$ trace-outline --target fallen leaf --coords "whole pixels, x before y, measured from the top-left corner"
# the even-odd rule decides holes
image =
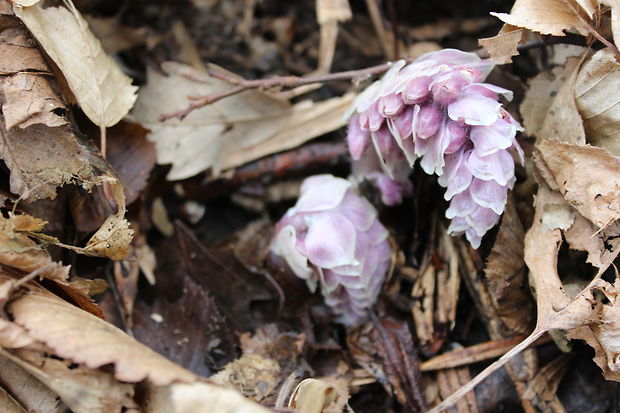
[[[62,361],[44,355],[36,351],[21,350],[17,353],[19,356],[0,350],[0,354],[19,366],[60,396],[64,403],[72,410],[77,413],[119,413],[127,409],[137,407],[133,399],[134,388],[129,384],[121,383],[115,380],[110,373],[96,370],[90,370],[81,366],[71,368]]]
[[[612,155],[604,149],[585,145],[578,145],[547,139],[538,141],[537,146],[546,165],[552,173],[556,183],[566,200],[578,211],[599,228],[604,228],[620,218],[620,159]]]
[[[219,101],[194,111],[181,121],[173,119],[163,122],[159,121],[160,115],[184,109],[189,103],[186,96],[207,95],[224,91],[234,86],[179,63],[167,62],[161,65],[167,76],[149,68],[147,72],[147,85],[142,88],[132,114],[136,121],[152,131],[148,138],[155,143],[158,164],[173,164],[168,176],[168,180],[179,180],[187,178],[209,169],[215,177],[221,172],[273,153],[296,147],[308,140],[344,126],[343,116],[352,100],[352,94],[318,103],[307,101],[292,105],[263,92],[252,90]],[[189,79],[187,76],[203,80],[199,82]]]
[[[269,410],[241,396],[238,392],[218,386],[210,385],[203,383],[193,383],[191,384],[175,384],[163,387],[149,387],[147,394],[147,411],[151,413],[209,413],[213,412],[224,413],[269,413]]]
[[[136,99],[137,87],[131,85],[132,80],[122,72],[118,65],[103,51],[100,41],[93,35],[85,21],[71,2],[67,0],[66,7],[53,7],[43,8],[39,3],[28,7],[15,5],[14,12],[23,22],[45,51],[61,70],[67,81],[81,108],[91,121],[100,126],[112,126],[122,119],[132,107]]]
[[[485,269],[486,283],[498,315],[502,323],[506,326],[508,331],[519,334],[528,333],[532,330],[535,314],[534,303],[530,294],[527,279],[527,268],[523,257],[524,239],[525,233],[511,198],[502,217],[502,220],[496,240],[488,257]]]
[[[7,357],[0,355],[0,382],[3,388],[10,392],[11,394],[27,411],[41,413],[60,413],[65,408],[60,401],[58,396],[41,382]],[[0,350],[6,354],[6,350]]]
[[[583,118],[588,142],[596,146],[604,148],[614,155],[620,156],[620,99],[614,91],[620,86],[620,65],[616,60],[616,54],[611,49],[604,49],[597,52],[586,61],[580,69],[575,82],[575,91],[576,103],[580,113]]]
[[[541,411],[562,412],[564,408],[557,396],[557,389],[569,366],[568,362],[572,359],[572,355],[566,354],[558,357],[549,363],[539,371],[535,377],[529,382],[525,397],[533,401],[535,406]]]
[[[488,38],[481,38],[478,42],[480,46],[484,47],[489,54],[492,61],[498,64],[504,64],[512,62],[512,56],[518,55],[518,44],[523,41],[524,31],[514,26],[505,24],[496,36]]]
[[[573,0],[517,0],[513,6],[510,13],[490,13],[507,24],[528,29],[543,34],[558,36],[565,36],[564,31],[574,28],[581,34],[585,35],[589,34],[589,30],[587,18],[591,18],[594,10],[590,0],[581,1]],[[581,7],[585,5],[585,9]]]
[[[146,38],[147,32],[146,28],[136,28],[124,25],[121,22],[119,16],[109,17],[104,17],[84,16],[84,18],[96,38],[100,40],[102,46],[106,53],[112,54],[129,49],[142,44],[146,42]]]
[[[31,336],[47,345],[60,357],[82,364],[91,369],[95,369],[107,364],[114,365],[114,377],[118,380],[129,382],[136,382],[146,379],[157,385],[165,385],[174,382],[192,382],[198,379],[195,375],[173,363],[133,339],[112,325],[49,294],[39,291],[32,291],[15,299],[7,306],[7,310],[12,316],[17,324],[25,328]],[[44,307],[46,311],[39,311]]]
[[[28,412],[4,390],[5,389],[0,388],[0,410],[6,413],[26,413]]]
[[[298,384],[290,398],[289,407],[294,408],[296,412],[303,413],[321,413],[340,396],[337,392],[334,386],[327,382],[320,380],[308,378]]]

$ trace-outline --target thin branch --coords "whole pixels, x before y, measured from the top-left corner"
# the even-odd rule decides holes
[[[263,90],[278,87],[290,88],[309,84],[320,83],[324,83],[341,80],[361,80],[371,76],[380,74],[386,71],[393,65],[392,61],[384,64],[361,69],[307,77],[293,76],[278,76],[264,79],[248,80],[227,74],[220,71],[213,70],[209,70],[208,74],[212,77],[225,81],[235,86],[229,90],[198,97],[199,96],[190,97],[193,101],[187,108],[171,113],[160,115],[160,121],[164,121],[172,118],[184,119],[190,112],[202,107],[216,102],[227,97],[235,95],[251,89],[258,89]]]

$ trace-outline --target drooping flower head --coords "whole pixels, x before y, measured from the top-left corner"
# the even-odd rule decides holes
[[[493,62],[480,59],[477,55],[452,49],[425,54],[407,66],[404,61],[396,62],[380,81],[376,82],[359,95],[352,107],[347,139],[355,170],[362,171],[367,176],[372,167],[358,165],[376,164],[387,177],[402,184],[406,181],[403,164],[411,168],[418,159],[425,173],[439,175],[439,184],[446,188],[445,199],[451,201],[445,216],[452,220],[448,231],[454,235],[465,234],[472,245],[477,249],[484,234],[498,222],[507,200],[507,191],[514,186],[514,162],[511,152],[516,152],[523,163],[523,153],[516,140],[516,133],[523,129],[501,105],[500,96],[511,99],[512,91],[483,82],[493,67]]]
[[[309,288],[313,291],[319,286],[327,304],[338,314],[340,321],[348,325],[355,325],[367,319],[368,310],[376,301],[390,264],[391,251],[387,231],[377,218],[377,212],[369,202],[354,192],[350,181],[330,175],[319,175],[306,178],[301,187],[301,194],[295,206],[284,215],[277,225],[271,251],[284,259],[295,274],[306,281]]]

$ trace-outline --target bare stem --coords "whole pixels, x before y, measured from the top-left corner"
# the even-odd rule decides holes
[[[235,86],[229,90],[200,97],[193,97],[193,101],[187,108],[174,112],[161,115],[159,120],[164,121],[173,118],[183,119],[190,113],[195,110],[202,107],[216,102],[227,97],[238,94],[251,89],[259,89],[263,90],[278,87],[290,88],[309,84],[320,83],[325,83],[340,80],[361,79],[386,72],[393,65],[392,61],[383,64],[362,69],[306,77],[294,76],[278,76],[264,79],[248,80],[226,74],[220,71],[210,70],[208,72],[210,76],[223,80]]]

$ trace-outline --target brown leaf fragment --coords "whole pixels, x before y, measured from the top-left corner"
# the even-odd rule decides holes
[[[620,234],[620,223],[616,222],[601,230],[597,229],[593,224],[579,213],[575,211],[574,213],[575,217],[574,222],[564,233],[565,238],[572,249],[585,251],[588,253],[587,262],[600,269],[608,267],[617,256],[620,248],[620,238],[616,235]]]
[[[543,34],[547,34],[557,36],[565,36],[564,31],[574,28],[581,34],[586,35],[589,33],[588,21],[587,20],[591,15],[592,8],[589,0],[584,1],[585,10],[580,7],[581,1],[573,0],[517,0],[511,10],[510,14],[504,13],[490,13],[508,24],[528,29]]]
[[[586,138],[583,123],[575,101],[575,82],[581,61],[575,58],[567,59],[566,65],[561,73],[558,68],[547,74],[540,74],[533,81],[521,107],[524,115],[524,122],[529,133],[536,136],[539,140],[554,139],[573,144],[585,144]]]
[[[141,192],[146,186],[151,171],[155,165],[156,159],[156,154],[154,144],[146,139],[148,131],[139,125],[124,121],[122,121],[108,130],[108,146],[107,159],[116,172],[125,194],[126,204],[128,205],[137,199]]]
[[[525,234],[511,197],[502,218],[502,222],[494,245],[487,259],[485,271],[487,286],[499,317],[508,330],[517,334],[527,333],[532,330],[535,313],[534,303],[530,294],[527,279],[527,269],[523,258],[524,238]]]
[[[252,90],[223,99],[194,111],[181,121],[173,119],[161,123],[160,115],[184,109],[188,104],[187,96],[208,95],[229,90],[233,86],[208,74],[178,63],[166,62],[162,66],[165,75],[153,69],[148,70],[148,83],[142,89],[135,107],[132,113],[136,120],[151,131],[149,138],[156,146],[158,164],[173,164],[167,179],[178,180],[187,178],[209,169],[215,177],[222,172],[273,153],[296,147],[307,141],[344,125],[343,116],[354,97],[350,94],[317,103],[305,101],[293,105],[264,92]],[[224,72],[222,68],[212,67],[219,72]]]
[[[27,413],[27,411],[0,386],[0,411],[7,413]]]
[[[0,382],[4,388],[8,390],[19,403],[26,409],[31,412],[44,413],[60,413],[65,407],[61,404],[58,396],[40,381],[6,356],[0,354]],[[3,354],[8,354],[10,358],[11,356],[8,352],[3,351]]]
[[[121,413],[128,409],[137,407],[133,399],[134,390],[132,385],[120,382],[114,379],[111,373],[95,370],[91,370],[82,366],[70,368],[68,363],[46,356],[36,351],[22,350],[14,354],[2,351],[2,355],[21,367],[60,396],[64,403],[72,410],[77,413]]]
[[[0,34],[0,74],[13,74],[26,71],[39,72],[47,75],[51,72],[39,50],[36,48],[36,44],[22,27],[20,27],[17,19],[4,19],[2,23]],[[6,2],[1,3],[6,5]]]
[[[11,192],[18,194],[26,201],[33,201],[39,199],[56,197],[56,188],[66,183],[77,181],[83,181],[90,182],[93,178],[93,174],[84,156],[86,149],[77,142],[75,136],[68,127],[62,127],[50,128],[42,124],[36,124],[23,129],[17,128],[7,131],[3,124],[0,128],[0,156],[5,162],[11,171],[10,180]]]
[[[488,38],[482,38],[478,40],[479,45],[485,48],[489,54],[492,61],[498,64],[504,64],[512,62],[512,56],[518,55],[518,44],[523,41],[524,31],[512,25],[506,24],[496,36]]]
[[[124,25],[121,22],[119,16],[109,17],[105,17],[83,16],[96,38],[100,40],[103,48],[108,54],[113,54],[145,43],[147,34],[146,28],[136,28]]]
[[[178,255],[170,253],[170,256],[160,255],[160,262],[157,270],[158,281],[154,288],[155,299],[153,303],[140,298],[136,302],[133,316],[134,322],[133,332],[137,339],[182,366],[199,375],[208,377],[238,356],[238,340],[230,323],[222,314],[212,295],[177,265]],[[161,315],[162,321],[158,324],[150,316],[155,313]],[[168,251],[172,251],[172,240],[166,243]],[[179,325],[178,320],[183,320],[183,324]]]
[[[49,80],[39,75],[28,73],[18,73],[2,79],[2,92],[4,96],[4,102],[2,106],[2,112],[5,118],[7,131],[16,126],[22,128],[39,123],[52,127],[62,126],[67,123],[67,119],[56,112],[63,114],[67,111],[66,106],[56,95],[52,89]]]
[[[257,354],[248,354],[237,360],[231,362],[220,372],[210,378],[214,383],[224,385],[238,391],[245,397],[251,398],[256,401],[261,401],[274,391],[280,382],[283,375],[277,362],[270,358],[267,358]]]
[[[117,63],[103,51],[100,41],[95,37],[84,20],[71,1],[64,2],[69,7],[49,7],[44,9],[40,3],[29,7],[16,6],[14,10],[45,51],[61,70],[85,114],[97,125],[109,127],[121,120],[129,111],[135,102],[137,87],[131,85],[132,80],[122,72]]]
[[[298,384],[290,398],[289,407],[293,408],[300,413],[320,413],[325,412],[329,405],[333,404],[340,396],[333,385],[323,380],[308,378]]]
[[[32,291],[10,302],[6,310],[13,316],[16,323],[25,328],[32,336],[52,348],[58,356],[83,364],[88,368],[95,369],[107,364],[113,364],[115,368],[114,378],[128,382],[137,382],[147,378],[156,385],[163,385],[178,381],[191,383],[197,379],[195,375],[171,362],[128,336],[120,330],[100,319],[48,294]],[[46,307],[45,313],[39,310]]]
[[[616,156],[620,156],[620,99],[616,92],[620,85],[620,65],[616,60],[615,53],[609,49],[604,49],[597,52],[583,64],[576,78],[575,87],[576,104],[584,120],[584,124],[587,135],[588,142],[595,146],[603,147]]]
[[[356,361],[370,373],[374,375],[384,386],[389,393],[394,393],[400,403],[404,405],[413,412],[424,411],[426,402],[420,388],[420,374],[417,356],[417,351],[407,323],[384,317],[380,321],[366,323],[350,332],[347,338],[348,344]]]
[[[604,149],[585,145],[577,145],[563,142],[548,140],[538,141],[538,148],[546,165],[553,175],[560,190],[568,202],[595,225],[600,228],[605,228],[620,218],[620,203],[618,199],[620,195],[620,159],[612,155]]]
[[[564,408],[557,396],[557,389],[569,366],[568,362],[572,359],[572,355],[566,354],[558,357],[543,367],[531,381],[529,381],[527,390],[524,396],[533,401],[534,405],[541,411],[558,412],[564,412]]]
[[[241,396],[238,392],[221,387],[198,382],[190,384],[173,384],[169,386],[150,386],[147,395],[147,405],[146,412],[151,413],[211,413],[215,412],[222,413],[269,413],[269,410]]]
[[[437,381],[442,398],[446,398],[460,387],[471,379],[468,368],[451,368],[453,369],[440,370],[437,374]],[[473,393],[469,393],[455,405],[456,411],[458,413],[478,413],[478,408],[475,396]]]

